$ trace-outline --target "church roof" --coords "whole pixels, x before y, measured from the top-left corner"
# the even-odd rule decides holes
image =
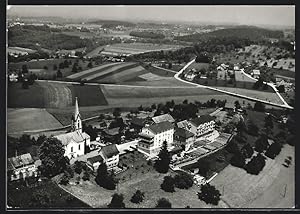
[[[61,141],[64,146],[69,144],[69,143],[73,141],[77,143],[79,143],[85,140],[85,139],[89,139],[90,137],[87,133],[83,132],[82,133],[79,131],[74,131],[72,132],[66,133],[55,136],[57,139]]]

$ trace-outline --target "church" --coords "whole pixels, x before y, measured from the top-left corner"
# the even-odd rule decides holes
[[[90,146],[90,136],[86,133],[82,131],[82,122],[79,110],[77,96],[75,99],[75,111],[73,117],[72,116],[71,132],[62,134],[56,136],[54,137],[61,141],[65,149],[65,153],[64,155],[68,157],[70,160],[77,157],[85,154],[85,148],[86,146]]]

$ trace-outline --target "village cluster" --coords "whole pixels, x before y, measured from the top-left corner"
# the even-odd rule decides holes
[[[224,148],[233,136],[233,133],[224,133],[220,126],[215,124],[234,122],[237,122],[243,118],[241,114],[242,110],[228,104],[224,107],[219,108],[211,114],[203,115],[193,119],[180,121],[176,123],[174,118],[169,114],[164,114],[157,116],[150,117],[146,113],[141,117],[134,117],[127,121],[128,126],[127,129],[129,132],[136,133],[136,135],[132,135],[131,140],[124,140],[124,136],[121,136],[121,141],[117,143],[117,137],[120,133],[120,127],[108,128],[104,122],[100,122],[98,126],[102,130],[95,140],[91,140],[90,135],[83,131],[82,121],[79,110],[78,101],[76,97],[74,116],[72,116],[71,132],[60,134],[53,137],[59,140],[64,147],[64,156],[69,158],[71,165],[78,161],[85,163],[93,172],[97,172],[98,167],[104,162],[109,170],[113,170],[116,174],[126,170],[119,166],[120,156],[133,151],[137,151],[143,155],[145,160],[156,160],[164,142],[167,142],[167,147],[172,156],[170,165],[170,169],[177,170],[184,166],[194,163],[201,158]],[[8,159],[8,171],[10,176],[10,180],[17,180],[39,175],[38,168],[41,164],[40,160],[33,161],[30,153],[12,157]],[[225,117],[227,111],[234,113]],[[200,176],[201,183],[205,180],[204,177]],[[196,175],[197,181],[199,181],[199,175]]]

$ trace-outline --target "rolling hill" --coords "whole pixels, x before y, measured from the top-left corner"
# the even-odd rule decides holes
[[[266,38],[282,38],[284,35],[282,31],[276,30],[272,30],[251,26],[240,26],[238,27],[222,29],[214,31],[207,33],[201,33],[176,37],[174,39],[179,40],[191,42],[196,42],[200,40],[206,40],[216,38],[229,38],[233,37],[239,39],[247,39],[255,41],[258,40]]]

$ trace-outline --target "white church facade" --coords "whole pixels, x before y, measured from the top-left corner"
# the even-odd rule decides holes
[[[79,110],[77,97],[76,96],[75,104],[75,108],[74,117],[72,118],[71,131],[72,132],[62,134],[55,136],[57,139],[61,141],[64,146],[65,150],[65,154],[64,155],[71,159],[85,154],[85,146],[90,146],[90,136],[86,133],[82,131],[82,122]]]

